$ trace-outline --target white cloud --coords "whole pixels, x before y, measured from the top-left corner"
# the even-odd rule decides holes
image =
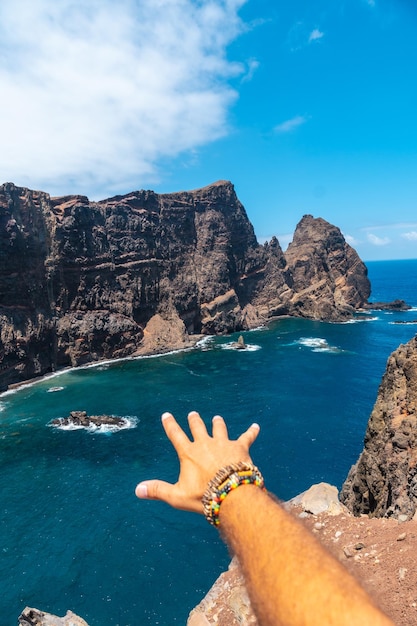
[[[1,131],[0,182],[8,181],[61,193],[75,191],[87,193],[93,189],[105,191],[138,188],[144,177],[157,179],[157,160],[166,157],[173,157],[221,137],[228,132],[227,115],[238,94],[229,85],[230,78],[244,74],[244,67],[227,59],[226,48],[244,29],[237,11],[247,0],[212,0],[208,2],[193,0],[82,0],[2,0],[0,7],[0,127]],[[249,72],[257,69],[254,61]]]
[[[324,37],[324,33],[318,29],[316,28],[310,33],[308,41],[310,42],[308,43],[319,40]]]
[[[358,245],[360,245],[361,241],[350,235],[346,234],[345,233],[344,237],[346,241],[350,246],[354,247]]]
[[[295,116],[295,117],[285,121],[274,127],[274,131],[277,133],[286,133],[290,132],[294,130],[305,123],[309,118],[306,116]]]
[[[417,241],[417,231],[409,231],[411,232],[403,233],[402,232],[402,237],[410,241]]]
[[[387,237],[379,237],[371,233],[368,233],[367,236],[368,241],[373,245],[378,246],[384,246],[390,243],[391,240]]]
[[[250,59],[247,63],[247,69],[246,74],[242,77],[242,82],[246,82],[251,81],[253,77],[258,68],[259,68],[260,64],[256,59]]]

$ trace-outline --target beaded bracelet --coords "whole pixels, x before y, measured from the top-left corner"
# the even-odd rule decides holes
[[[219,526],[220,522],[219,517],[220,506],[223,500],[225,499],[229,492],[244,484],[252,484],[259,487],[264,490],[264,479],[257,467],[250,463],[244,462],[239,462],[220,469],[210,481],[204,494],[202,500],[204,514],[208,522],[214,526]]]

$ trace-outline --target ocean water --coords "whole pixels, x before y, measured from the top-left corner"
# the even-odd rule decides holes
[[[252,449],[253,459],[262,468],[268,488],[286,500],[318,481],[327,481],[340,487],[361,450],[366,426],[390,352],[416,334],[417,324],[394,324],[398,321],[417,321],[417,261],[368,262],[373,301],[403,298],[414,307],[405,313],[375,312],[348,324],[332,324],[293,319],[276,320],[264,329],[243,333],[248,349],[240,352],[229,348],[235,337],[210,338],[191,350],[158,357],[127,360],[70,371],[0,396],[0,626],[14,626],[22,609],[28,604],[62,616],[68,608],[85,618],[91,626],[185,625],[189,611],[198,603],[229,562],[229,555],[215,532],[200,516],[176,511],[161,503],[138,501],[133,492],[138,480],[158,477],[174,482],[179,468],[175,455],[160,426],[160,414],[169,409],[185,427],[187,412],[196,408],[207,421],[218,412],[227,419],[231,436],[237,436],[255,420],[261,424],[261,434]],[[52,419],[66,416],[72,410],[85,410],[91,414],[108,413],[128,418],[128,427],[117,432],[55,429],[48,425]]]

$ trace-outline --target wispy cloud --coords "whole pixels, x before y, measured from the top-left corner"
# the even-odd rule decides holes
[[[291,51],[294,52],[301,50],[313,43],[321,40],[326,34],[318,28],[311,29],[311,24],[308,24],[302,21],[296,21],[289,30],[287,43]]]
[[[247,67],[246,72],[242,78],[242,82],[246,82],[251,81],[253,77],[258,68],[259,68],[260,64],[256,59],[250,59],[247,63]]]
[[[378,246],[383,246],[387,245],[391,242],[390,238],[386,237],[379,237],[374,234],[368,232],[367,237],[368,241],[373,245]]]
[[[345,234],[344,237],[346,241],[350,246],[354,247],[358,245],[360,245],[361,241],[352,236],[348,234]]]
[[[307,116],[296,116],[292,118],[285,121],[274,127],[274,132],[281,134],[282,133],[287,133],[291,132],[308,121],[309,117]]]
[[[368,226],[360,228],[362,231],[369,232],[377,230],[394,230],[410,228],[417,228],[417,222],[397,222],[393,223],[389,223],[377,225]]]
[[[417,231],[409,231],[411,232],[403,233],[401,235],[402,237],[410,241],[417,241]]]
[[[376,5],[376,0],[365,0],[366,4],[367,4],[372,7],[375,7]]]
[[[308,41],[309,43],[320,40],[321,39],[324,37],[324,32],[323,32],[316,28],[310,33]]]
[[[103,193],[139,187],[143,180],[157,179],[157,163],[159,159],[173,157],[221,137],[228,132],[228,111],[238,95],[230,86],[230,78],[245,74],[243,65],[229,61],[226,54],[227,47],[244,29],[237,11],[247,0],[212,0],[208,2],[193,0],[142,0],[138,3],[130,0],[85,0],[81,2],[65,0],[2,0],[0,11],[0,115],[1,125],[0,182],[11,180],[16,183],[62,193],[73,191],[89,193],[93,188]],[[256,71],[256,62],[251,63],[248,73]]]

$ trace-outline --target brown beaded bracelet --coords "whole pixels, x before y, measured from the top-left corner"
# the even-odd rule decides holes
[[[220,522],[219,517],[220,506],[222,502],[231,491],[243,484],[253,484],[265,490],[263,477],[258,468],[251,463],[243,462],[239,462],[220,469],[210,481],[204,494],[202,500],[204,514],[208,522],[214,526],[219,526]]]

